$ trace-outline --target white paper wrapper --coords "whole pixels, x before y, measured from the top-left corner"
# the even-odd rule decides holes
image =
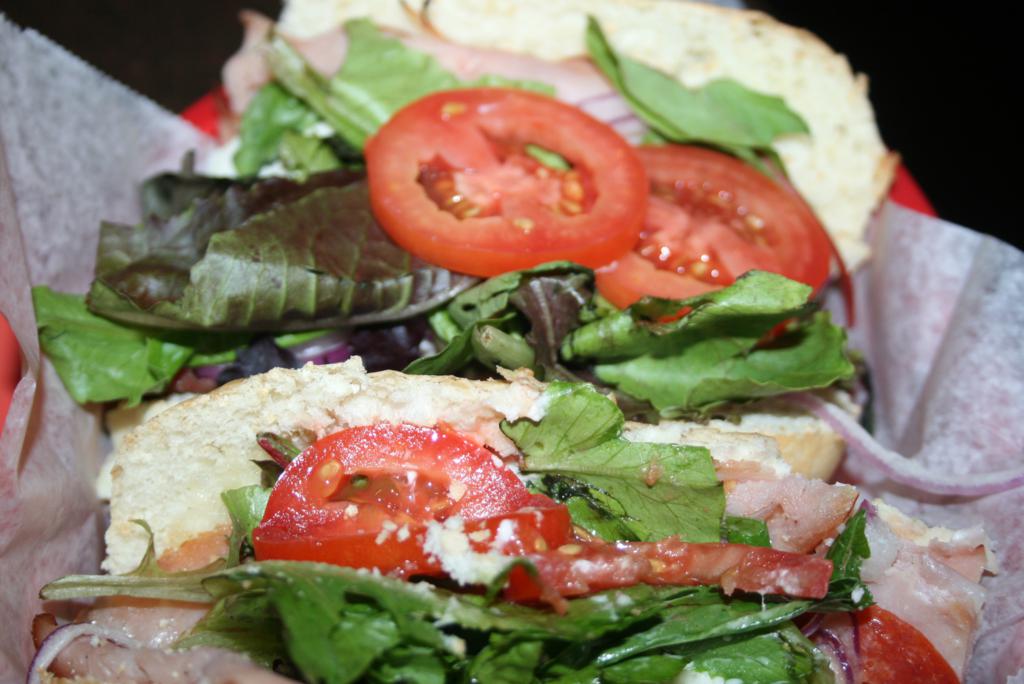
[[[75,406],[38,350],[29,284],[47,284],[59,290],[82,292],[89,286],[100,219],[133,222],[137,217],[136,184],[150,172],[177,166],[185,150],[206,148],[210,141],[171,114],[108,79],[37,34],[20,31],[0,17],[0,276],[0,309],[9,319],[23,350],[25,374],[18,386],[0,442],[0,610],[6,622],[0,633],[0,683],[21,682],[32,652],[28,626],[40,606],[35,596],[42,584],[63,574],[97,570],[101,551],[101,514],[91,492],[99,460],[98,416]],[[1024,254],[988,237],[887,205],[873,228],[874,259],[858,279],[860,318],[851,340],[868,354],[876,389],[877,435],[885,443],[938,468],[960,473],[997,470],[1021,463],[1024,444]],[[962,528],[981,521],[995,542],[1003,572],[985,580],[989,595],[968,682],[1002,681],[1020,668],[1024,618],[1024,490],[971,501],[916,499],[849,464],[845,474],[926,521]]]
[[[108,78],[33,31],[22,32],[0,16],[0,310],[7,317],[23,351],[25,373],[16,390],[0,440],[0,645],[0,682],[22,682],[33,650],[28,628],[40,605],[35,595],[44,583],[66,573],[97,570],[102,551],[102,523],[92,484],[100,459],[99,416],[75,406],[51,367],[39,354],[29,284],[46,284],[63,291],[84,292],[90,281],[101,219],[132,222],[138,219],[137,181],[156,170],[177,168],[186,149],[207,147],[210,142],[186,123]]]

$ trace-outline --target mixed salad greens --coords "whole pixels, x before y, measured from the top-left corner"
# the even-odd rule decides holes
[[[259,91],[242,118],[233,179],[200,176],[191,169],[150,179],[142,187],[143,223],[102,225],[95,281],[86,297],[37,288],[33,292],[42,346],[77,402],[137,402],[173,388],[186,373],[218,383],[278,365],[299,366],[310,343],[327,338],[315,356],[335,362],[351,354],[377,354],[368,369],[394,368],[415,374],[492,375],[499,368],[528,368],[550,384],[546,417],[502,426],[524,455],[523,470],[533,489],[567,505],[576,526],[606,541],[680,540],[769,546],[764,522],[725,515],[725,495],[706,448],[627,443],[621,436],[625,415],[651,418],[705,414],[724,404],[833,385],[854,375],[843,332],[812,302],[812,287],[754,270],[724,289],[680,300],[647,298],[621,311],[595,292],[593,270],[567,262],[552,262],[482,280],[427,263],[393,242],[374,219],[363,171],[363,145],[396,110],[430,92],[473,85],[497,85],[550,93],[550,86],[492,76],[468,84],[364,20],[348,23],[349,52],[340,72],[326,80],[280,37],[272,40],[269,61],[276,80]],[[228,562],[199,572],[169,575],[158,569],[151,550],[135,574],[62,579],[43,589],[45,599],[122,595],[212,602],[211,613],[174,647],[212,645],[239,651],[280,672],[322,682],[504,682],[665,682],[690,670],[741,682],[822,682],[834,679],[825,660],[796,625],[809,614],[866,607],[872,600],[859,578],[860,561],[869,555],[862,511],[851,518],[828,552],[834,568],[828,595],[818,600],[724,594],[714,587],[631,587],[568,600],[562,613],[495,600],[506,572],[483,594],[462,592],[443,582],[407,582],[362,571],[310,563],[252,560],[252,533],[260,521],[279,469],[266,462],[266,483],[223,493],[234,526]],[[586,34],[592,59],[649,128],[650,140],[701,143],[759,165],[779,162],[770,145],[779,135],[808,132],[805,123],[782,102],[722,79],[696,91],[615,52],[592,20]],[[526,151],[544,166],[565,169],[567,161],[551,150],[535,147]],[[663,468],[655,482],[644,480],[644,466],[654,460]]]

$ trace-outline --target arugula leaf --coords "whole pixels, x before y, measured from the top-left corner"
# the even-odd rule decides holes
[[[268,62],[278,83],[299,98],[322,118],[349,144],[361,150],[367,139],[400,108],[433,92],[471,86],[494,86],[517,87],[553,95],[553,87],[531,81],[516,81],[497,76],[485,76],[472,82],[463,82],[442,67],[433,56],[406,47],[400,40],[383,35],[369,20],[358,19],[347,22],[345,26],[348,42],[345,62],[339,72],[329,79],[325,79],[312,69],[295,50],[279,37],[272,38],[268,53]]]
[[[155,333],[125,326],[98,316],[88,310],[83,296],[56,292],[45,286],[37,286],[31,289],[41,347],[51,361],[72,398],[78,403],[111,401],[126,399],[130,405],[135,405],[148,393],[161,391],[193,354],[193,349],[180,335]]]
[[[201,602],[208,602],[211,598],[202,585],[204,580],[224,566],[222,561],[216,560],[209,566],[190,571],[168,572],[162,569],[157,562],[152,531],[148,524],[142,520],[131,521],[142,527],[148,537],[147,547],[137,567],[126,575],[69,575],[49,583],[40,590],[39,597],[45,600],[62,600],[111,596],[121,596]]]
[[[777,682],[804,682],[814,674],[820,656],[811,644],[792,623],[787,623],[780,629],[738,640],[731,640],[696,654],[686,666],[686,670],[694,670],[727,680],[740,681],[749,684],[773,684]]]
[[[164,233],[160,227],[106,227],[101,242],[97,280],[89,293],[90,308],[117,320],[160,326],[225,329],[295,329],[396,320],[428,311],[476,281],[424,263],[394,244],[372,219],[365,182],[346,184],[349,174],[334,172],[314,176],[304,185],[277,178],[262,182],[245,191],[235,190],[196,204],[193,210],[172,220]]]
[[[626,310],[582,326],[568,336],[561,348],[563,359],[594,359],[596,377],[633,397],[651,402],[663,415],[707,409],[727,401],[765,397],[787,392],[826,386],[852,376],[855,368],[845,353],[845,332],[822,312],[810,315],[809,287],[774,274],[751,271],[727,288],[682,301],[645,300]],[[794,318],[786,332],[768,344],[759,343],[777,325]],[[693,309],[687,315],[665,324],[657,319],[685,307]]]
[[[268,668],[280,668],[289,661],[288,653],[280,636],[283,629],[280,619],[274,611],[268,593],[251,592],[228,597],[214,605],[208,613],[185,635],[175,642],[174,648],[185,650],[198,647],[215,647],[245,653],[254,661]],[[209,594],[204,598],[209,601]]]
[[[530,269],[506,273],[487,280],[456,296],[442,313],[435,313],[430,320],[437,336],[448,343],[437,355],[419,359],[408,366],[404,372],[414,374],[448,374],[457,372],[474,360],[491,369],[500,366],[507,368],[530,367],[546,379],[574,376],[558,362],[558,349],[567,332],[575,327],[591,297],[592,272],[588,269],[568,262],[550,262]]]
[[[777,627],[808,610],[811,605],[810,601],[793,601],[762,606],[758,603],[743,601],[723,602],[713,594],[688,597],[662,612],[662,621],[647,630],[628,637],[622,643],[603,652],[594,661],[599,665],[604,666],[639,655],[662,649],[676,649],[698,642],[750,633]]]
[[[596,20],[590,16],[586,32],[586,43],[592,60],[630,104],[635,113],[660,137],[671,142],[708,144],[756,164],[758,153],[769,150],[773,141],[785,135],[810,133],[807,123],[779,97],[758,93],[730,79],[715,80],[698,89],[687,88],[670,76],[618,53],[612,48]]]
[[[232,530],[229,540],[229,553],[227,560],[227,567],[238,565],[241,559],[252,556],[252,533],[262,519],[272,489],[258,485],[251,485],[229,490],[221,492],[221,498],[229,514],[232,524]]]
[[[292,659],[306,680],[339,684],[357,681],[379,656],[402,642],[396,621],[387,613],[346,601],[343,594],[312,581],[294,580],[276,584],[270,596],[271,603],[282,620],[285,644]]]
[[[547,404],[545,416],[537,423],[525,419],[501,425],[502,431],[513,440],[524,455],[524,472],[551,474],[580,483],[605,508],[611,507],[629,533],[618,538],[656,541],[675,534],[685,541],[718,542],[725,503],[724,494],[708,450],[700,447],[630,442],[620,437],[625,418],[612,401],[588,385],[557,382],[546,388],[544,400]],[[594,532],[609,533],[614,528],[602,526]]]
[[[449,662],[453,658],[446,658],[435,650],[419,647],[398,646],[383,654],[381,661],[375,664],[371,676],[372,681],[384,684],[444,684],[448,681],[447,674],[452,667]]]
[[[725,542],[755,546],[766,547],[771,547],[770,537],[766,523],[761,520],[750,518],[726,515],[722,522],[722,536]]]
[[[665,655],[649,655],[637,657],[614,664],[600,671],[600,682],[610,684],[661,684],[675,681],[683,668],[685,660],[677,656]]]
[[[469,681],[484,682],[499,684],[522,684],[524,677],[536,670],[543,652],[543,642],[535,640],[523,639],[514,635],[496,633],[491,636],[486,647],[481,650],[469,664],[467,670]]]
[[[255,175],[263,166],[276,158],[286,133],[301,133],[314,125],[320,118],[302,101],[277,84],[269,83],[259,90],[243,113],[239,134],[240,145],[233,159],[236,170],[242,176]]]
[[[863,560],[870,557],[871,553],[866,534],[866,511],[862,509],[848,519],[843,530],[830,547],[825,557],[833,562],[833,573],[830,580],[829,591],[818,610],[853,611],[868,607],[874,603],[872,595],[860,576],[860,570]]]

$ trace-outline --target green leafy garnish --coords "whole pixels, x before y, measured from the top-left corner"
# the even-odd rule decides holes
[[[752,270],[726,288],[686,300],[645,299],[623,312],[607,306],[593,291],[592,271],[570,264],[555,261],[529,270],[507,273],[488,280],[455,297],[446,308],[434,313],[430,320],[437,336],[447,345],[436,355],[419,359],[406,368],[408,373],[451,374],[476,361],[490,371],[496,367],[530,367],[545,380],[588,380],[614,389],[628,415],[656,413],[666,416],[705,412],[726,401],[741,401],[825,386],[852,377],[855,369],[845,350],[846,334],[808,300],[812,288],[778,275]]]
[[[586,43],[591,59],[629,103],[634,111],[661,139],[677,143],[697,143],[710,145],[760,166],[758,154],[770,153],[772,143],[781,136],[810,133],[807,124],[798,114],[791,110],[781,98],[756,92],[731,79],[717,79],[697,89],[687,88],[670,76],[616,52],[607,39],[597,21],[590,16],[586,32]]]
[[[555,382],[545,390],[546,412],[538,423],[526,419],[502,424],[502,431],[513,440],[524,456],[523,472],[556,476],[561,481],[586,493],[569,495],[584,498],[586,508],[577,506],[586,516],[576,524],[589,525],[595,534],[616,534],[613,538],[649,541],[677,535],[684,541],[706,542],[719,541],[725,498],[709,453],[705,448],[666,444],[633,443],[622,438],[623,414],[610,399],[587,385]],[[594,517],[616,518],[618,523],[614,528],[595,522]],[[565,489],[553,487],[550,493],[564,495]]]
[[[222,492],[221,497],[232,523],[232,532],[229,538],[228,566],[234,566],[247,557],[253,557],[252,546],[252,533],[261,521],[272,489],[257,485],[251,485]]]
[[[869,590],[860,577],[860,570],[863,560],[869,558],[871,554],[866,535],[867,512],[862,509],[848,519],[843,530],[830,547],[826,557],[833,562],[833,572],[829,586],[829,591],[823,602],[826,610],[849,611],[860,610],[873,604],[874,600]]]
[[[394,320],[412,316],[435,307],[475,281],[418,260],[392,242],[379,227],[371,214],[365,182],[351,183],[351,176],[340,171],[312,176],[305,184],[275,178],[198,201],[192,209],[171,219],[166,226],[145,224],[135,227],[106,224],[102,231],[96,279],[87,298],[90,308],[107,317],[149,326],[247,330],[321,328],[325,326]]]
[[[328,80],[312,69],[288,43],[278,36],[273,39],[268,52],[268,58],[274,77],[281,86],[298,98],[328,124],[352,147],[361,150],[367,139],[397,111],[407,104],[434,92],[464,87],[485,86],[514,87],[553,94],[551,86],[531,81],[517,81],[490,74],[470,83],[462,81],[441,66],[433,56],[406,47],[400,40],[383,35],[369,20],[358,19],[346,22],[345,29],[348,40],[345,62],[339,72]]]
[[[35,286],[32,293],[41,347],[53,364],[72,398],[79,403],[112,401],[126,398],[130,404],[137,404],[145,394],[161,391],[193,354],[192,345],[179,343],[181,335],[162,333],[125,326],[98,316],[88,310],[83,296],[56,292],[45,286]]]
[[[813,313],[808,300],[810,287],[774,274],[750,271],[727,288],[682,301],[645,300],[620,313],[601,318],[574,331],[562,345],[562,358],[595,361],[594,373],[602,381],[638,399],[647,400],[664,415],[705,410],[725,402],[762,397],[824,386],[852,377],[855,368],[845,353],[845,331],[829,322],[828,313]],[[792,319],[793,325],[769,343],[761,342],[776,326]],[[692,310],[686,315],[668,323],[659,320],[685,306]]]
[[[265,165],[271,162],[278,156],[282,143],[287,133],[300,134],[317,123],[318,116],[299,99],[275,83],[269,83],[259,90],[243,113],[239,135],[239,148],[233,159],[238,174],[242,176],[254,175]]]
[[[771,543],[768,529],[766,523],[758,519],[726,515],[722,522],[722,537],[724,541],[731,543],[744,544],[753,546],[770,547]]]
[[[534,369],[544,379],[571,377],[558,360],[558,348],[567,333],[577,326],[582,309],[590,301],[592,273],[588,269],[566,262],[551,262],[531,269],[506,273],[488,280],[458,295],[442,310],[431,317],[431,323],[439,337],[448,343],[437,355],[417,359],[404,370],[412,374],[449,374],[457,372],[474,360],[492,370],[498,366],[513,369],[523,367]]]

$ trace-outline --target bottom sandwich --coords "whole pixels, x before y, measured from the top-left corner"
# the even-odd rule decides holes
[[[773,437],[741,431],[745,424],[773,425],[779,433],[805,417],[753,415],[771,409],[753,407],[726,424],[673,421],[654,426],[626,422],[612,399],[583,384],[536,382],[528,373],[509,374],[507,382],[365,372],[355,359],[344,364],[272,371],[168,408],[120,439],[111,468],[111,516],[104,575],[63,577],[42,589],[46,599],[98,599],[73,622],[61,626],[53,616],[40,615],[33,626],[39,648],[29,680],[58,677],[110,682],[178,681],[565,682],[956,682],[967,663],[984,596],[978,581],[990,564],[982,531],[928,528],[884,504],[865,501],[853,487],[806,478],[793,470]]]

